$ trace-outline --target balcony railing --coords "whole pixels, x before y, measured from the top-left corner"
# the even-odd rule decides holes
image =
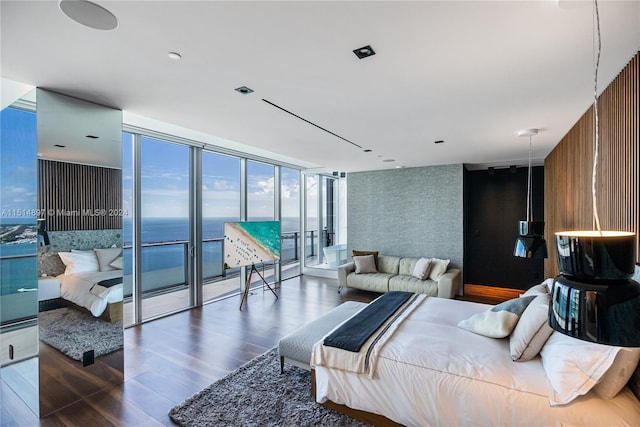
[[[173,241],[167,242],[142,243],[142,294],[146,296],[185,288],[188,275],[188,267],[189,245],[188,241]],[[225,270],[224,266],[222,245],[224,238],[203,239],[203,283],[208,284],[225,277],[239,275],[239,268]],[[300,255],[300,231],[281,233],[281,265],[299,261]],[[124,255],[124,296],[129,297],[132,293],[132,284],[131,245],[125,245],[123,249]],[[317,231],[311,231],[307,233],[312,248],[314,243],[314,235],[317,240]],[[312,249],[310,257],[315,255]]]

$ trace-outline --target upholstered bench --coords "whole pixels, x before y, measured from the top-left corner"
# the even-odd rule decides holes
[[[333,309],[327,313],[308,323],[291,333],[283,337],[278,344],[278,349],[280,357],[281,373],[284,371],[284,363],[286,362],[310,371],[310,362],[313,345],[320,340],[329,332],[341,323],[346,320],[366,305],[366,303],[352,301],[348,301]]]

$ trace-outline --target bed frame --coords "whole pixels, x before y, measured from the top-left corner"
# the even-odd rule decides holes
[[[111,323],[115,323],[123,321],[123,302],[109,303],[100,318]],[[93,316],[90,310],[84,307],[78,305],[70,301],[62,299],[65,305],[89,314]]]
[[[381,415],[376,414],[348,407],[348,406],[335,403],[329,400],[321,404],[323,406],[362,422],[378,427],[403,427],[403,425],[395,422]],[[315,369],[311,369],[311,391],[314,401],[316,397],[316,392]]]

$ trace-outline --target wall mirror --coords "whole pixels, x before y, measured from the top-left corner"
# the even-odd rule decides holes
[[[122,313],[123,298],[122,281],[122,178],[121,167],[122,115],[121,111],[42,89],[37,89],[37,120],[38,186],[37,198],[38,226],[42,244],[38,246],[39,352],[40,416],[44,416],[102,390],[122,382],[124,369]]]
[[[13,98],[2,105],[12,104],[0,110],[0,202],[0,376],[2,393],[15,393],[34,413],[38,413],[39,392],[38,385],[38,305],[37,266],[36,138],[35,89],[17,101]]]

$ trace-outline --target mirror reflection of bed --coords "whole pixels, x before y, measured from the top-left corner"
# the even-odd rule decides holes
[[[122,311],[123,302],[122,275],[122,249],[121,142],[122,128],[120,111],[37,88],[38,142],[38,209],[41,228],[45,230],[47,239],[41,239],[38,251],[39,337],[40,417],[48,414],[122,382],[124,369]]]

